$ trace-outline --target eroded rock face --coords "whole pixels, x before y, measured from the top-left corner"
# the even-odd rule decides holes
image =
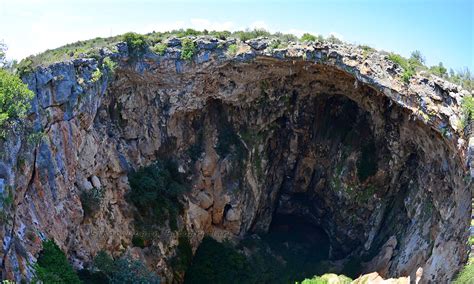
[[[4,151],[0,164],[0,181],[14,193],[13,206],[4,206],[2,277],[12,279],[32,278],[32,267],[44,238],[55,239],[77,268],[87,267],[97,252],[103,248],[117,256],[132,249],[134,208],[124,198],[129,189],[127,174],[132,170],[150,164],[159,159],[174,159],[193,189],[186,196],[186,209],[178,221],[178,232],[165,227],[153,237],[153,244],[140,252],[147,264],[169,282],[174,275],[168,261],[174,256],[180,230],[188,230],[194,250],[206,234],[218,239],[233,239],[268,230],[274,213],[298,216],[324,229],[331,242],[330,259],[338,260],[358,255],[368,259],[361,272],[377,271],[383,277],[421,277],[421,282],[450,280],[467,258],[467,230],[471,204],[470,189],[473,150],[458,125],[461,99],[467,93],[441,80],[415,76],[407,87],[396,78],[400,71],[379,53],[366,55],[355,47],[342,45],[291,45],[287,49],[269,50],[264,43],[239,44],[239,52],[234,56],[227,55],[224,48],[233,41],[198,38],[198,51],[192,63],[179,60],[179,40],[170,42],[167,52],[162,57],[149,52],[138,58],[130,58],[122,45],[116,53],[104,53],[120,63],[115,75],[105,74],[97,83],[90,79],[99,62],[83,59],[39,69],[24,79],[36,93],[31,118],[36,128],[45,131],[36,144],[24,134],[13,134],[2,145]],[[91,218],[85,218],[79,194],[97,187],[104,188],[104,199],[98,212]]]

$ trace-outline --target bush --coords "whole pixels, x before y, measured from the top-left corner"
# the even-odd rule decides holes
[[[166,44],[160,43],[158,44],[157,44],[153,47],[153,51],[158,54],[162,55],[166,52],[167,46]]]
[[[102,71],[101,73],[100,69],[96,69],[92,74],[91,78],[91,82],[93,82],[94,83],[99,81],[102,77]]]
[[[104,251],[100,251],[94,259],[94,269],[96,270],[90,278],[99,279],[107,279],[109,283],[145,283],[149,284],[156,283],[160,283],[159,277],[154,273],[149,271],[144,264],[140,260],[136,260],[127,255],[115,260]]]
[[[140,55],[146,51],[147,44],[146,39],[147,38],[143,35],[131,32],[130,32],[123,35],[123,39],[127,44],[129,53],[132,55],[136,56]]]
[[[157,161],[156,163],[129,174],[129,181],[131,190],[127,197],[127,201],[131,202],[137,209],[138,213],[136,217],[137,224],[139,227],[143,226],[147,228],[151,225],[164,225],[167,220],[169,225],[173,230],[177,229],[177,217],[182,210],[181,197],[188,190],[183,177],[178,171],[176,165],[170,161]]]
[[[127,256],[119,259],[114,262],[115,269],[111,276],[111,283],[136,283],[159,284],[160,280],[158,276],[154,273],[149,271],[145,265],[141,261],[133,259]]]
[[[434,66],[430,67],[429,71],[433,74],[435,75],[443,78],[447,76],[447,69],[444,67],[442,62],[441,62],[436,66]]]
[[[234,55],[237,53],[238,49],[237,45],[236,44],[233,44],[229,45],[227,50],[228,54],[233,56]]]
[[[184,283],[253,283],[249,280],[253,277],[252,272],[252,268],[244,255],[235,250],[230,243],[220,243],[209,237],[205,237],[198,249],[190,267],[186,273]]]
[[[178,244],[175,257],[172,260],[172,266],[176,273],[177,272],[185,272],[191,263],[193,257],[193,253],[192,248],[187,232],[183,231],[184,232],[181,232],[178,238]]]
[[[388,59],[399,66],[403,69],[402,77],[402,81],[405,83],[409,83],[409,81],[414,74],[416,73],[416,69],[415,69],[419,64],[414,60],[408,60],[405,58],[399,55],[394,53],[390,53],[388,56]]]
[[[196,51],[196,46],[193,40],[189,38],[185,38],[183,39],[182,40],[181,59],[186,60],[191,60],[194,55],[194,54]]]
[[[462,121],[462,126],[465,127],[470,121],[474,121],[474,99],[472,95],[469,95],[463,98],[461,106],[462,106],[462,116],[463,114]]]
[[[301,38],[301,41],[306,42],[304,41],[311,42],[317,41],[317,37],[313,35],[308,33],[304,33]]]
[[[0,129],[4,130],[14,122],[14,121],[25,117],[30,106],[30,101],[34,95],[32,91],[28,89],[27,85],[23,83],[19,77],[0,68]],[[0,136],[2,136],[1,132]]]
[[[104,195],[104,191],[103,188],[92,188],[92,189],[84,191],[81,193],[80,198],[83,210],[84,210],[84,215],[87,217],[91,217],[93,216],[99,211],[102,204],[103,199]]]
[[[343,43],[342,40],[341,40],[333,35],[330,35],[329,38],[327,38],[328,41],[335,44],[341,44]]]
[[[234,35],[240,39],[241,41],[245,41],[256,38],[261,37],[267,37],[271,35],[269,32],[264,29],[256,29],[252,30],[238,31],[234,32]]]
[[[117,62],[116,64],[110,57],[105,57],[102,63],[103,68],[104,68],[108,71],[109,77],[113,77],[114,73],[115,75],[115,70],[117,66]]]
[[[208,33],[210,34],[208,35],[211,35],[217,38],[222,40],[226,40],[227,38],[231,36],[232,33],[228,31],[212,31]]]
[[[57,245],[52,240],[48,240],[43,242],[43,249],[40,253],[37,262],[34,267],[35,269],[35,277],[44,283],[81,283],[77,275],[68,261],[65,255]]]

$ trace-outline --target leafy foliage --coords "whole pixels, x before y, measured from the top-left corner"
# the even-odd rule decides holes
[[[160,283],[159,277],[154,273],[149,271],[145,265],[139,260],[133,259],[127,255],[115,260],[105,251],[100,251],[94,259],[94,271],[88,273],[87,278],[82,280],[86,283],[148,283],[146,284]]]
[[[467,265],[466,265],[457,276],[454,281],[453,283],[456,284],[465,284],[474,283],[474,263],[472,263]]]
[[[227,53],[230,55],[235,55],[237,52],[238,48],[236,44],[232,44],[228,46]]]
[[[234,36],[238,38],[242,41],[246,41],[252,39],[260,37],[267,37],[271,35],[272,34],[264,29],[260,29],[248,30],[248,29],[244,31],[237,31],[232,34]]]
[[[327,41],[335,44],[341,44],[343,43],[342,40],[341,40],[335,36],[334,35],[330,35],[327,39]]]
[[[0,128],[4,129],[11,125],[16,120],[25,117],[26,114],[30,106],[30,101],[34,95],[22,81],[19,77],[6,71],[7,70],[0,69]]]
[[[172,229],[177,229],[177,217],[182,209],[180,198],[187,190],[183,175],[178,172],[176,164],[170,161],[157,161],[156,163],[138,170],[129,174],[129,181],[131,190],[126,199],[137,208],[138,212],[136,219],[138,227],[147,227],[150,225],[164,225],[167,220]]]
[[[154,273],[149,271],[146,267],[141,261],[133,259],[129,257],[122,257],[114,262],[115,269],[111,276],[111,283],[136,283],[159,284],[160,280],[158,276]]]
[[[110,57],[105,57],[103,60],[102,64],[102,68],[104,68],[108,71],[109,77],[111,77],[115,74],[115,70],[117,67],[117,63],[113,61]]]
[[[84,215],[87,217],[91,217],[95,215],[100,209],[102,202],[103,202],[104,192],[103,188],[91,188],[93,189],[83,191],[80,196],[82,207],[84,211]]]
[[[316,36],[308,33],[304,33],[300,39],[300,40],[304,42],[304,41],[313,42],[319,42],[323,41],[323,37],[320,35]]]
[[[447,76],[447,69],[444,67],[442,62],[440,62],[437,66],[433,66],[429,69],[431,73],[435,75],[443,78]]]
[[[393,62],[400,66],[403,70],[402,77],[403,82],[408,83],[412,76],[416,73],[415,69],[417,65],[420,65],[415,61],[417,60],[408,60],[405,58],[397,54],[393,53],[392,53],[388,55],[388,59]]]
[[[194,55],[194,54],[196,51],[196,45],[192,39],[188,38],[183,38],[181,43],[182,47],[181,52],[181,59],[186,60],[191,60]]]
[[[235,250],[230,243],[220,243],[209,237],[205,237],[198,249],[194,258],[191,266],[186,273],[185,279],[185,283],[253,283],[248,280],[253,277],[252,272],[252,268],[244,255]]]
[[[165,52],[167,48],[167,45],[162,43],[159,43],[157,44],[152,48],[154,52],[156,52],[158,54],[163,55]]]
[[[138,56],[145,52],[147,45],[146,37],[143,35],[131,32],[130,32],[123,35],[123,39],[127,44],[129,53],[134,56]]]
[[[176,250],[176,254],[171,260],[171,265],[173,268],[175,273],[175,277],[181,284],[183,281],[183,279],[180,279],[180,275],[187,270],[191,263],[193,258],[193,253],[192,248],[187,232],[184,231],[179,234],[178,240],[178,245]]]
[[[314,276],[314,277],[310,279],[306,279],[301,282],[301,284],[327,284],[331,283],[340,284],[348,284],[352,282],[352,279],[344,275],[338,275],[330,273],[319,276]]]
[[[102,73],[100,69],[96,69],[92,74],[91,81],[94,82],[98,82],[102,77]]]
[[[6,64],[6,59],[5,59],[7,47],[5,44],[6,43],[0,42],[0,68],[3,68]]]
[[[43,249],[40,253],[36,264],[35,265],[35,273],[36,278],[44,283],[81,283],[77,275],[68,261],[65,255],[57,245],[52,240],[48,240],[43,242]]]
[[[469,121],[474,121],[474,99],[472,95],[467,95],[469,96],[464,97],[462,101],[462,108],[463,114],[462,123],[463,127],[465,127]]]

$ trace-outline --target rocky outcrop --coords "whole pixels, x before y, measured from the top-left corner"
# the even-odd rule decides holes
[[[12,204],[2,203],[3,222],[2,278],[19,280],[32,278],[32,266],[41,248],[41,239],[54,239],[66,253],[76,268],[87,267],[96,253],[103,248],[116,256],[132,249],[134,207],[124,199],[129,189],[127,173],[160,159],[175,159],[193,189],[186,196],[186,210],[179,219],[177,232],[166,227],[153,235],[151,245],[139,250],[146,263],[170,283],[173,276],[169,261],[175,254],[180,230],[188,230],[194,250],[206,234],[218,239],[235,239],[268,229],[274,213],[298,215],[323,228],[331,240],[331,258],[335,260],[356,256],[367,258],[365,271],[376,270],[384,277],[415,277],[422,270],[421,282],[448,281],[466,260],[471,181],[473,174],[473,147],[459,126],[461,101],[467,92],[438,78],[416,75],[405,85],[400,79],[401,70],[380,52],[367,53],[355,46],[328,44],[292,44],[282,49],[272,49],[265,38],[247,43],[237,42],[238,54],[228,55],[227,47],[236,42],[201,37],[194,39],[198,48],[192,61],[180,60],[180,39],[171,39],[164,56],[148,51],[138,57],[129,56],[126,45],[120,43],[115,51],[102,50],[100,59],[81,59],[40,68],[23,79],[35,93],[30,119],[39,135],[12,133],[3,143],[0,164],[0,191],[5,198],[11,192]],[[99,187],[105,191],[103,199],[95,216],[85,216],[79,194]],[[106,56],[120,63],[114,75],[104,71],[99,81],[91,76]]]

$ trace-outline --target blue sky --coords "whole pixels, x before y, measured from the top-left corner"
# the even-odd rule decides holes
[[[63,0],[0,0],[0,38],[9,46],[8,57],[17,59],[68,43],[100,36],[105,37],[131,31],[139,32],[162,31],[178,28],[233,30],[258,27],[273,31],[291,32],[300,35],[304,32],[326,35],[333,34],[349,42],[369,45],[379,49],[396,52],[408,57],[412,50],[420,50],[426,58],[428,65],[434,65],[441,61],[447,66],[456,70],[465,66],[474,71],[474,0],[385,0],[265,1],[196,1],[104,0],[100,1],[84,0],[67,1]]]

